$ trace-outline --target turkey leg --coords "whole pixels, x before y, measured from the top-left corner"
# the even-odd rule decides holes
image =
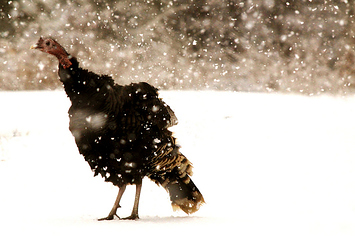
[[[142,183],[138,183],[140,184],[136,184],[136,191],[134,204],[133,209],[131,215],[131,216],[124,218],[122,219],[127,220],[132,220],[139,219],[138,212],[138,208],[140,196],[141,189],[142,187]]]
[[[119,218],[121,218],[116,214],[117,210],[120,206],[119,204],[123,194],[125,192],[126,186],[127,185],[124,185],[120,187],[119,190],[116,200],[108,216],[104,218],[100,218],[99,221],[106,220],[113,220],[115,215]]]

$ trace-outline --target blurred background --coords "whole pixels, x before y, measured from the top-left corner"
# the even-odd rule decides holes
[[[0,2],[0,90],[52,90],[61,88],[57,73],[57,58],[29,49],[42,36],[51,36],[66,48],[68,52],[80,59],[81,66],[97,73],[110,74],[118,83],[125,84],[140,81],[146,81],[161,89],[185,89],[299,93],[308,95],[329,94],[344,95],[355,93],[355,73],[354,62],[355,30],[354,15],[355,5],[353,0],[224,0],[96,0],[92,1],[80,0],[17,0]]]

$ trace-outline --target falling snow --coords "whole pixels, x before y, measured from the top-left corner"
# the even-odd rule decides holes
[[[211,89],[241,91],[294,92],[305,94],[320,94],[324,93],[345,94],[354,91],[355,73],[353,66],[355,59],[353,34],[354,28],[353,1],[301,1],[261,0],[241,1],[237,0],[205,1],[150,1],[146,0],[100,1],[25,0],[23,1],[8,1],[2,4],[0,15],[2,26],[0,30],[0,65],[1,73],[0,82],[2,90],[43,89],[56,89],[61,87],[56,74],[57,62],[49,57],[33,53],[29,48],[41,35],[54,37],[74,55],[78,57],[82,66],[96,72],[112,75],[116,81],[125,84],[144,80],[159,88],[166,89]]]
[[[194,0],[188,1],[152,0],[92,0],[8,0],[0,3],[0,91],[2,118],[0,125],[0,235],[65,235],[69,234],[98,235],[126,234],[140,235],[163,230],[172,235],[181,235],[180,227],[192,234],[221,234],[221,229],[241,235],[354,235],[355,231],[355,177],[354,152],[355,86],[355,33],[354,1],[344,0],[313,1],[261,0]],[[165,191],[149,181],[144,181],[141,203],[141,220],[133,222],[97,222],[95,218],[107,215],[118,189],[98,178],[93,178],[90,168],[79,154],[69,130],[67,111],[70,103],[63,91],[49,92],[3,92],[10,90],[62,90],[62,85],[58,79],[57,59],[29,49],[41,36],[49,36],[58,40],[72,55],[77,57],[81,66],[95,72],[112,76],[118,84],[146,81],[160,89],[165,101],[173,108],[180,121],[180,125],[172,128],[182,146],[182,151],[195,164],[194,179],[208,202],[196,215],[187,216],[171,211],[169,198]],[[83,111],[81,115],[87,123],[82,126],[100,129],[107,123],[107,114],[90,115]],[[121,215],[129,214],[132,196],[122,200]],[[310,96],[279,95],[273,92],[296,93]],[[184,90],[216,90],[220,91],[189,92]],[[137,163],[127,162],[127,167],[135,168]],[[312,96],[334,94],[342,97]],[[160,107],[146,108],[158,113]],[[263,93],[235,93],[230,91],[259,92]],[[122,145],[131,140],[119,139]],[[81,133],[77,132],[73,136],[80,137]]]

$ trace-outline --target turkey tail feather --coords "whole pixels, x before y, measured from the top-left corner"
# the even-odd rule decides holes
[[[200,206],[205,203],[204,199],[202,195],[196,186],[190,178],[186,175],[185,179],[180,178],[167,184],[166,189],[169,191],[173,209],[176,210],[183,210],[186,214],[191,214],[199,210]]]
[[[190,177],[192,174],[192,165],[190,161],[182,154],[179,151],[176,155],[178,159],[180,159],[179,165],[176,167],[174,169],[169,176],[162,185],[169,193],[172,206],[175,212],[177,210],[182,210],[187,214],[191,214],[199,210],[200,206],[205,202],[203,197],[199,190],[193,182]]]
[[[199,190],[190,178],[192,175],[192,164],[180,151],[178,145],[173,137],[169,142],[161,145],[157,150],[155,156],[151,161],[151,173],[148,177],[166,189],[169,193],[172,206],[174,210],[181,210],[188,214],[191,214],[199,210],[200,206],[205,202],[203,197]]]

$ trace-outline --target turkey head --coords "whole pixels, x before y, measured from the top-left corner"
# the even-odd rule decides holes
[[[41,37],[35,45],[31,46],[31,49],[37,49],[43,52],[45,52],[53,55],[57,57],[59,61],[59,62],[63,67],[64,69],[69,68],[72,64],[70,61],[71,55],[67,53],[65,49],[58,43],[53,39],[51,38],[43,38]]]

